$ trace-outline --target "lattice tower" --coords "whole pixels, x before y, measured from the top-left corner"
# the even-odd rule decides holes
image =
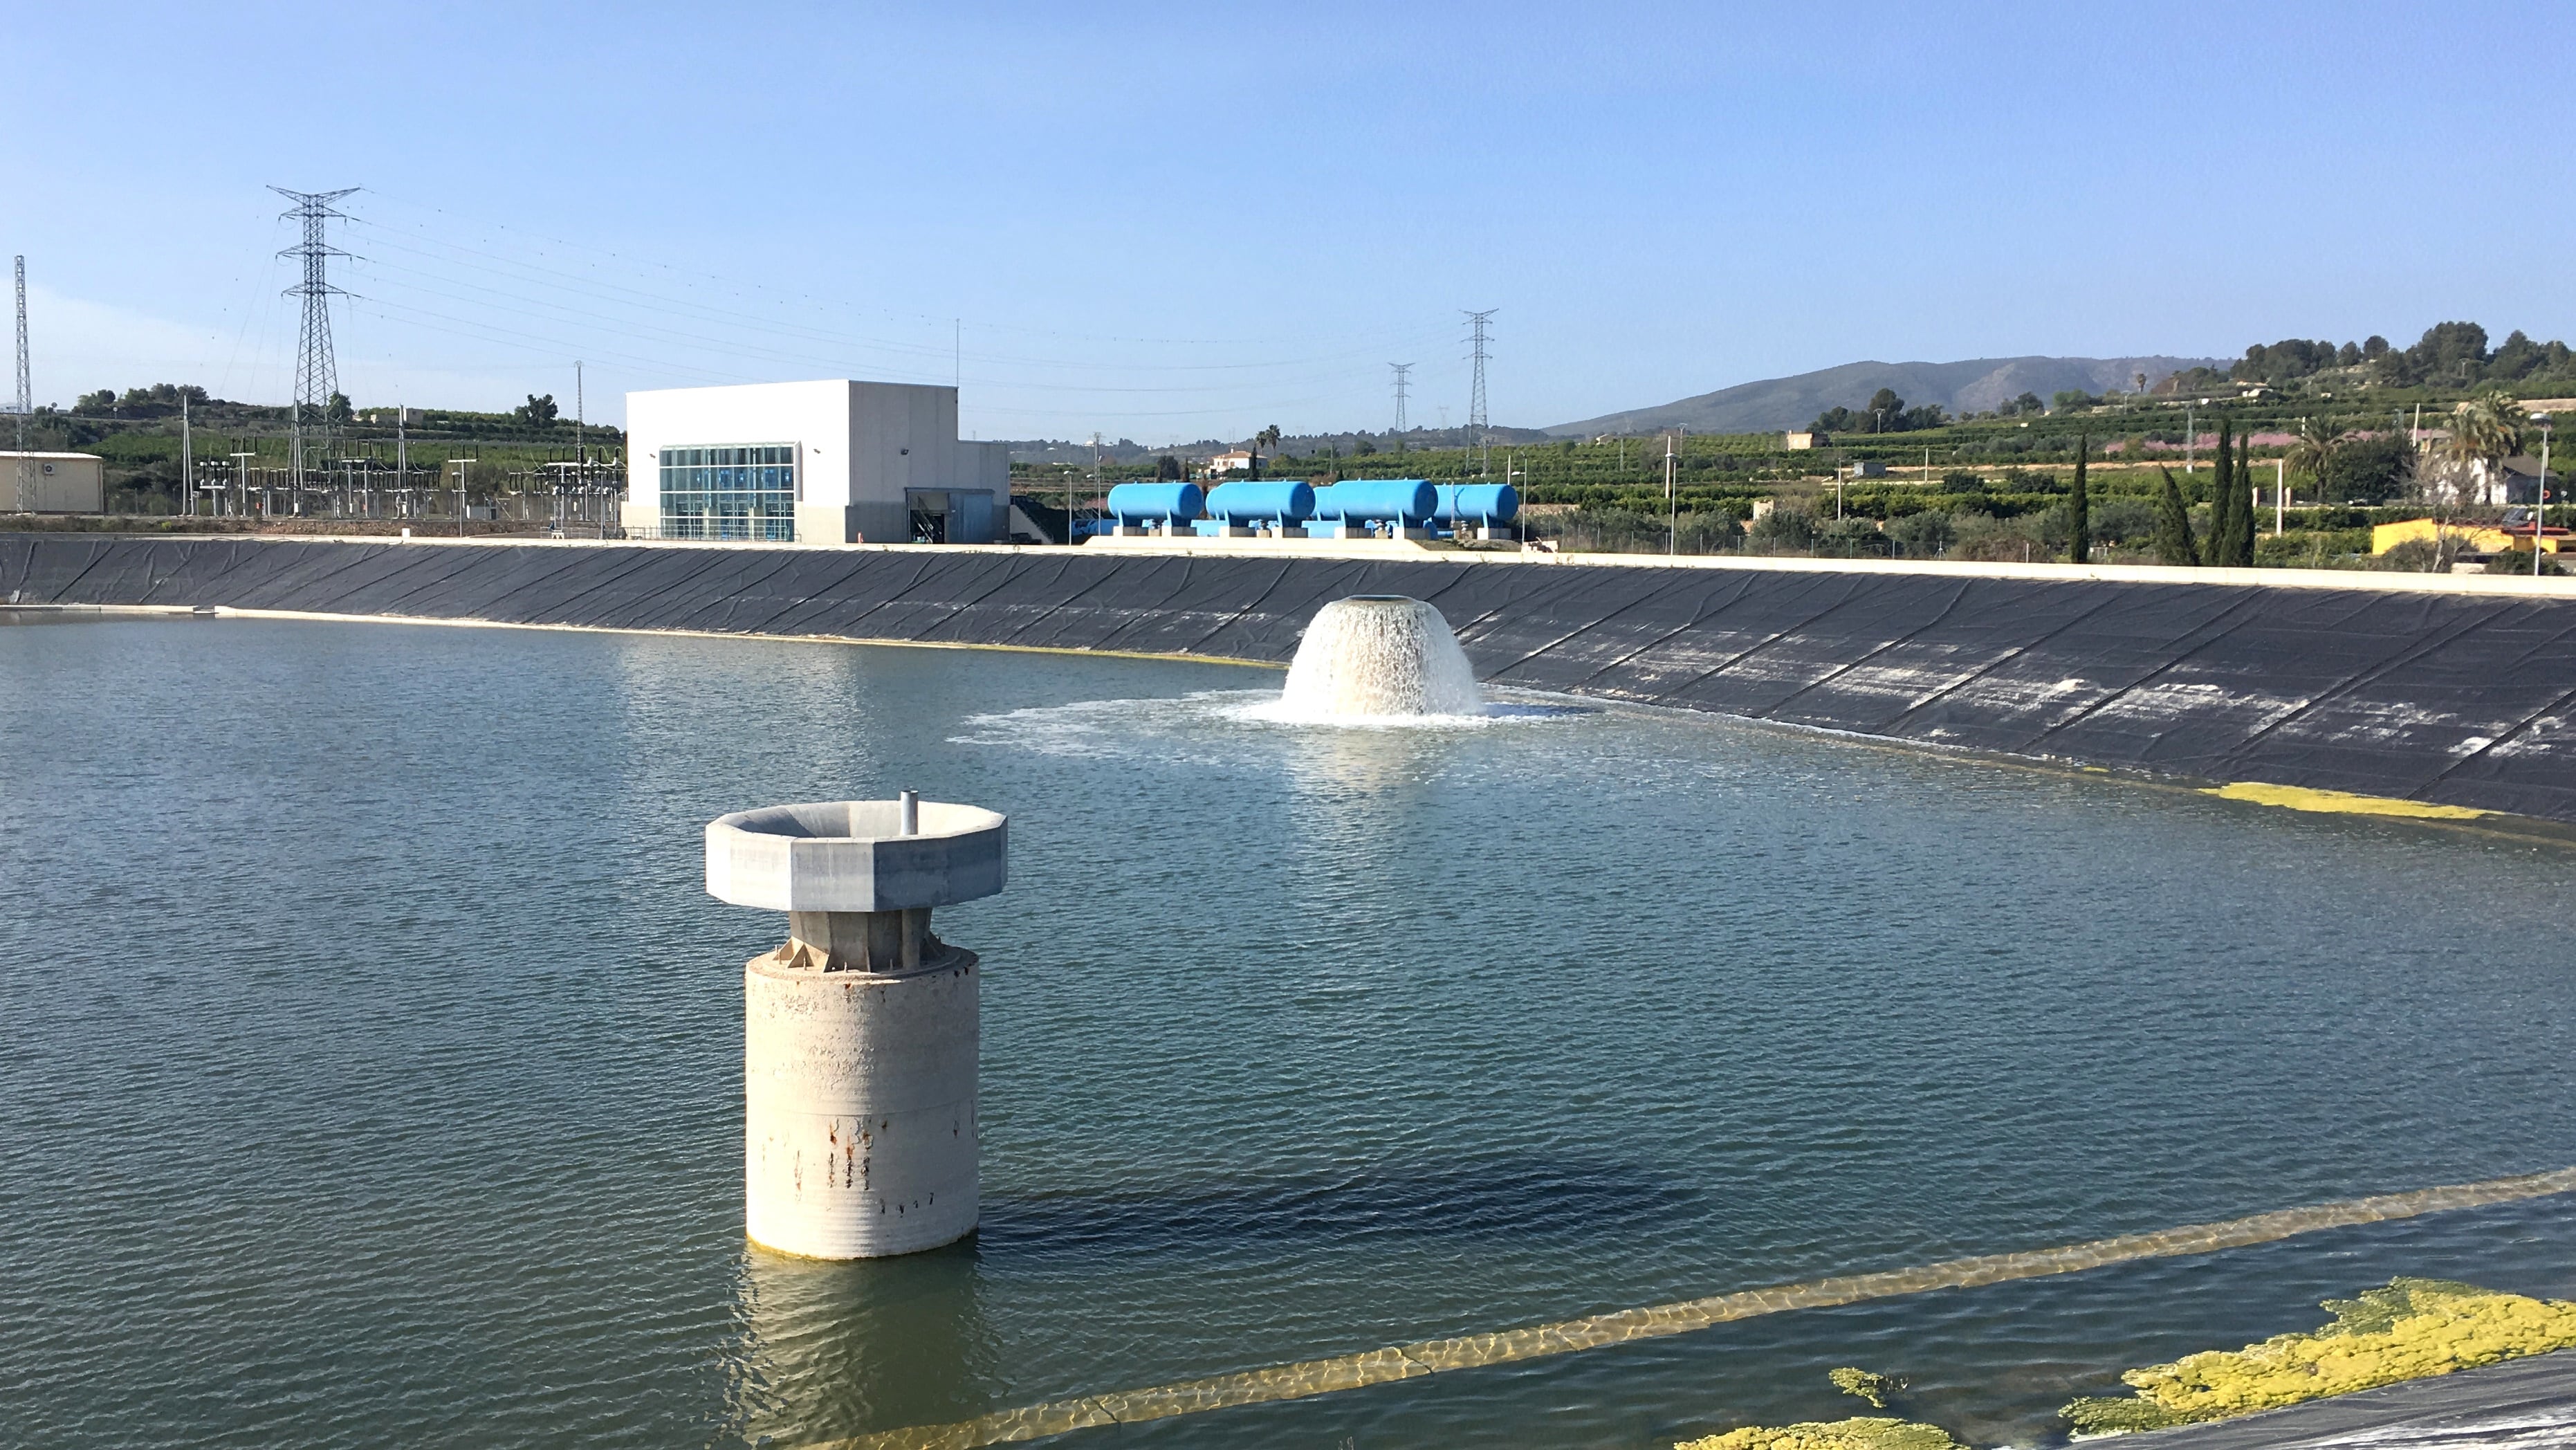
[[[1488,344],[1492,339],[1487,330],[1490,320],[1499,309],[1464,312],[1471,325],[1471,357],[1473,368],[1468,428],[1472,437],[1481,445],[1485,443],[1489,424],[1487,405],[1486,366],[1489,357]],[[1484,467],[1488,471],[1491,466],[1488,447]]]
[[[35,474],[33,460],[28,457],[27,429],[32,411],[32,393],[27,310],[25,261],[23,255],[15,257],[15,448],[20,455],[16,467],[16,507],[19,512],[32,512],[34,508]]]
[[[309,431],[317,434],[326,459],[338,424],[330,415],[330,400],[338,392],[335,355],[328,311],[329,297],[342,291],[327,282],[327,259],[352,255],[327,244],[327,221],[346,218],[333,204],[359,187],[310,194],[273,186],[269,188],[297,204],[283,216],[300,221],[303,238],[298,245],[281,250],[278,255],[302,260],[302,279],[282,294],[302,300],[302,313],[293,410],[295,469],[300,489],[304,464],[304,440]]]
[[[1389,363],[1394,375],[1395,418],[1394,431],[1400,437],[1408,427],[1409,373],[1414,364],[1406,363]]]
[[[1489,358],[1488,345],[1492,339],[1487,329],[1491,318],[1499,308],[1484,311],[1464,313],[1471,323],[1471,357],[1473,368],[1468,427],[1480,433],[1488,426],[1486,379],[1486,365]]]

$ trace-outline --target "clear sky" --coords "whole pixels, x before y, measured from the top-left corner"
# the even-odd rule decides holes
[[[983,437],[1131,437],[1144,442],[1390,425],[1390,362],[1413,362],[1413,422],[1466,420],[1465,308],[1493,308],[1492,421],[1536,427],[1837,363],[2049,353],[2227,355],[2282,336],[2408,340],[2439,319],[2569,335],[2571,7],[2564,5],[1625,6],[1596,4],[377,6],[21,5],[12,12],[0,250],[27,254],[38,402],[168,380],[260,402],[289,397],[297,326],[278,186],[351,187],[335,322],[343,387],[359,402],[502,407],[533,391],[570,403],[581,359],[592,418],[619,421],[625,389],[826,375],[963,383],[965,428]]]

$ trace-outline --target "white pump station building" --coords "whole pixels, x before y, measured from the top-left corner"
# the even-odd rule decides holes
[[[955,387],[835,380],[633,392],[627,393],[629,484],[623,517],[630,534],[641,537],[819,543],[988,543],[1006,531],[1009,503],[1008,452],[1004,444],[960,441]]]

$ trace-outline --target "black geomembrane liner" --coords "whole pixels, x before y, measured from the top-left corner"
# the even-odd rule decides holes
[[[504,623],[1183,654],[1285,663],[1320,605],[1359,592],[1414,595],[1441,608],[1482,677],[1495,682],[2206,780],[2251,781],[2404,798],[2576,822],[2576,757],[2566,723],[2576,704],[2576,600],[2175,582],[2003,579],[1923,573],[1090,553],[1081,551],[965,552],[143,538],[26,534],[0,536],[0,602],[200,606]]]

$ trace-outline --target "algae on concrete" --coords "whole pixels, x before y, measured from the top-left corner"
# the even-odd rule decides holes
[[[1855,1367],[1839,1367],[1830,1371],[1829,1378],[1839,1391],[1862,1399],[1874,1408],[1885,1409],[1888,1396],[1904,1389],[1903,1381]]]
[[[1966,1450],[1958,1441],[1939,1426],[1880,1417],[1858,1417],[1832,1422],[1806,1422],[1774,1427],[1753,1426],[1677,1443],[1674,1450]]]
[[[2121,1378],[2138,1392],[2133,1396],[2080,1398],[2062,1410],[2078,1435],[2093,1435],[2155,1429],[2216,1420],[2576,1346],[2576,1301],[2543,1301],[2462,1283],[2401,1277],[2350,1300],[2324,1302],[2334,1321],[2313,1332],[2283,1334],[2238,1351],[2211,1351],[2128,1371]]]

